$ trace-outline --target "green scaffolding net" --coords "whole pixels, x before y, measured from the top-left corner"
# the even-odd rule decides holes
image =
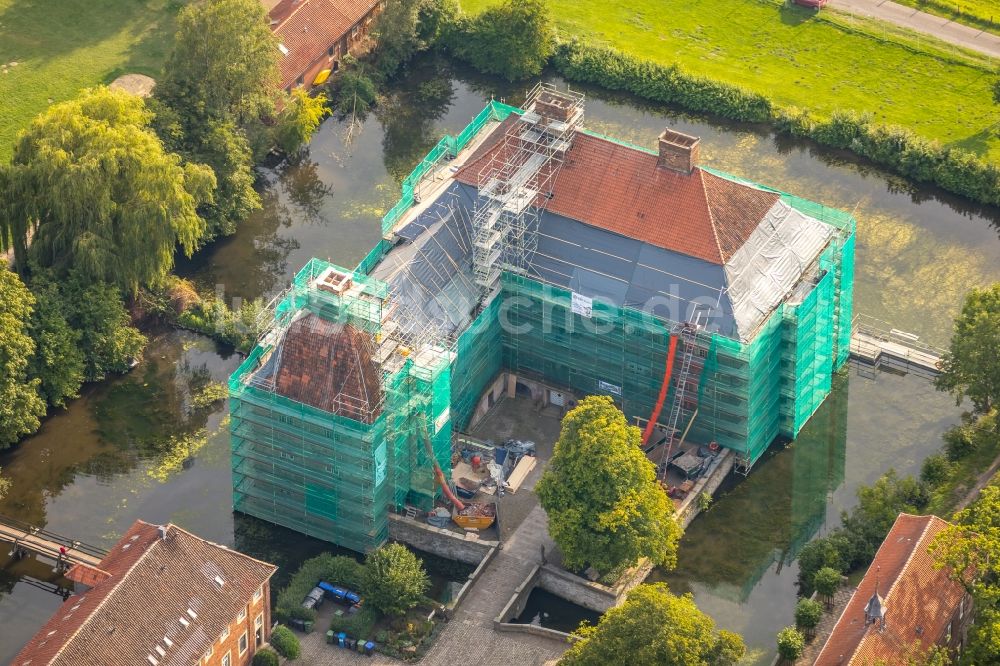
[[[315,259],[296,274],[289,292],[276,306],[274,326],[230,379],[231,439],[235,510],[359,551],[374,549],[388,538],[388,513],[409,504],[430,510],[437,492],[426,440],[438,464],[447,467],[451,454],[450,376],[451,352],[431,349],[414,354],[385,337],[382,328],[387,292],[386,284]],[[286,336],[290,324],[309,312],[328,322],[352,326],[371,336],[383,399],[367,412],[349,417],[283,395],[284,385],[273,379],[290,353]],[[340,295],[324,288],[323,281],[329,270],[351,277],[352,285]]]

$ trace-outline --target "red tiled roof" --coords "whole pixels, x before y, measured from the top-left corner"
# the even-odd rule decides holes
[[[657,155],[583,132],[577,132],[561,169],[557,174],[552,189],[554,194],[545,207],[551,212],[657,246],[722,265],[743,245],[778,198],[777,194],[724,179],[697,168],[689,175],[658,166]],[[477,185],[478,173],[494,159],[502,158],[504,134],[517,117],[511,116],[496,129],[473,154],[454,177],[463,183]]]
[[[162,664],[194,664],[253,596],[254,592],[272,576],[277,567],[201,539],[173,525],[167,526],[167,539],[161,539],[158,527],[138,520],[102,561],[100,568],[110,576],[84,593],[71,596],[11,662],[19,666],[102,664],[150,664],[146,657],[151,654]],[[220,589],[214,579],[218,575],[225,581]],[[157,644],[165,650],[165,657],[156,652]],[[189,624],[185,627],[179,620],[183,617]],[[186,613],[189,607],[196,617]]]
[[[936,570],[928,550],[933,538],[949,524],[938,517],[900,514],[879,549],[874,560],[847,605],[815,662],[815,666],[845,666],[849,664],[906,663],[906,658],[919,643],[919,650],[926,650],[943,635],[966,592],[960,585],[950,580],[945,570]],[[885,630],[865,623],[865,607],[876,590],[876,581],[879,593],[883,596],[886,621]]]
[[[314,314],[310,313],[293,322],[286,333],[276,374],[276,389],[279,394],[332,413],[371,424],[380,412],[382,395],[379,369],[373,358],[374,341],[371,335],[349,324],[330,322]]]
[[[314,63],[326,55],[329,48],[342,39],[356,23],[375,8],[379,0],[283,0],[270,9],[269,15],[274,32],[281,44],[288,50],[288,54],[281,53],[279,68],[282,88],[291,85]]]

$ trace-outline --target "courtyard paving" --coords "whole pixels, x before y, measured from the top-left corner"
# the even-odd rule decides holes
[[[503,545],[442,631],[429,652],[418,663],[422,666],[454,666],[455,661],[534,666],[554,663],[569,646],[560,641],[527,634],[498,632],[493,631],[493,620],[501,612],[516,588],[540,561],[542,548],[548,553],[555,549],[547,530],[547,517],[532,491],[550,457],[559,432],[560,411],[550,407],[538,413],[529,400],[509,399],[498,404],[472,432],[476,437],[500,443],[508,438],[535,440],[539,462],[517,493],[505,495],[501,500],[501,527]],[[314,633],[302,637],[302,664],[319,664],[398,665],[402,662],[380,655],[365,657],[325,644],[325,634],[333,609],[328,604],[319,615]]]

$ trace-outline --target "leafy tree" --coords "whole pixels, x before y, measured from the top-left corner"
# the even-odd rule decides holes
[[[444,28],[458,16],[459,9],[456,0],[389,0],[376,21],[373,32],[376,42],[374,57],[375,67],[382,76],[387,78],[392,76],[417,53],[434,45]]]
[[[30,321],[29,332],[35,343],[35,351],[29,367],[29,375],[39,379],[41,396],[54,406],[64,406],[66,399],[76,398],[84,379],[85,356],[80,346],[81,333],[70,326],[65,315],[68,310],[59,291],[57,283],[49,280],[47,275],[37,271],[32,280],[32,291],[36,300],[36,306]]]
[[[273,144],[286,153],[292,153],[305,144],[320,125],[328,111],[326,95],[320,93],[312,97],[301,88],[296,88],[289,95],[285,95],[282,102],[282,109],[278,116],[276,125],[273,132]]]
[[[815,573],[813,584],[817,592],[826,599],[829,604],[840,585],[842,580],[842,576],[840,572],[830,567],[824,567]]]
[[[582,568],[589,564],[601,572],[607,572],[646,556],[661,566],[672,568],[676,563],[677,544],[682,530],[673,518],[672,504],[657,483],[654,465],[645,457],[639,445],[641,436],[638,428],[628,425],[623,414],[606,395],[585,397],[563,420],[561,432],[552,458],[536,489],[541,505],[548,512],[550,534],[563,553],[565,564],[571,568]]]
[[[980,414],[988,413],[1000,398],[1000,343],[1000,282],[988,288],[974,289],[967,294],[961,313],[956,319],[949,349],[942,360],[942,371],[935,379],[935,387],[954,394],[958,405],[966,396],[970,399],[976,412]]]
[[[98,381],[104,379],[108,373],[128,371],[133,360],[139,357],[147,339],[136,329],[130,325],[129,315],[122,305],[121,294],[116,287],[100,282],[88,284],[77,275],[68,279],[64,302],[68,304],[70,325],[81,333],[80,343],[85,359],[84,374],[86,381]]]
[[[289,660],[295,660],[301,655],[301,647],[298,639],[292,631],[287,627],[283,625],[279,625],[272,631],[270,641],[271,645],[279,655]]]
[[[27,324],[31,318],[35,299],[16,274],[0,267],[0,449],[6,448],[15,443],[23,436],[35,432],[40,425],[40,419],[45,413],[45,404],[38,394],[40,380],[27,378],[28,365],[36,347],[28,334]]]
[[[371,552],[367,557],[365,563],[364,586],[365,602],[389,615],[402,615],[420,601],[429,586],[429,580],[421,561],[403,545],[396,543],[391,543]]]
[[[200,240],[206,226],[195,210],[199,203],[210,199],[215,182],[208,168],[182,163],[178,157],[165,151],[158,137],[148,128],[151,117],[142,100],[126,93],[99,88],[85,91],[79,99],[51,106],[18,136],[9,173],[7,209],[14,218],[11,231],[23,235],[13,246],[23,254],[29,229],[34,233],[29,254],[42,266],[52,267],[61,277],[74,268],[88,280],[108,281],[131,293],[141,286],[161,282],[173,266],[175,250],[178,244],[190,255]],[[24,256],[18,256],[18,266],[24,269]]]
[[[274,93],[278,80],[278,43],[270,28],[266,12],[260,0],[206,0],[188,5],[179,13],[172,49],[155,90],[155,96],[177,111],[202,119],[230,120],[240,125],[256,122],[274,112]]]
[[[800,657],[801,657],[805,646],[805,639],[801,632],[794,627],[787,627],[778,632],[777,637],[777,642],[778,652],[782,659],[793,662]]]
[[[208,0],[187,5],[178,18],[178,28],[163,75],[154,92],[157,131],[168,146],[189,160],[206,164],[212,168],[218,181],[216,199],[199,209],[207,221],[206,240],[233,233],[240,222],[263,204],[253,186],[253,145],[260,155],[269,150],[274,122],[279,52],[262,5],[258,0]]]
[[[961,585],[972,595],[977,616],[975,624],[970,628],[968,645],[963,653],[963,661],[974,664],[991,662],[1000,652],[1000,486],[992,485],[984,488],[975,502],[955,515],[954,523],[944,529],[935,537],[930,549],[935,559],[935,567],[946,568],[950,577]]]
[[[822,618],[823,610],[822,604],[810,599],[800,599],[796,607],[795,614],[796,627],[808,635],[812,634]]]
[[[555,50],[555,38],[549,11],[542,0],[507,0],[503,3],[490,7],[472,19],[463,22],[464,30],[458,29],[449,39],[451,51],[458,57],[465,60],[484,73],[499,75],[512,82],[539,75]]]
[[[628,663],[634,666],[727,666],[738,663],[746,653],[742,638],[737,634],[723,630],[716,630],[713,620],[697,607],[691,595],[678,596],[672,595],[665,583],[637,586],[629,593],[624,603],[607,611],[596,626],[583,625],[577,632],[583,638],[571,647],[559,662],[560,666],[596,666],[623,663],[623,655],[628,655]]]
[[[377,99],[378,95],[377,88],[373,80],[365,74],[360,68],[349,65],[339,80],[336,95],[336,108],[339,113],[346,116],[351,116],[358,119],[363,119]]]

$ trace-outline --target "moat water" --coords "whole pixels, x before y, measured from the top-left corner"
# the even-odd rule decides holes
[[[156,523],[173,521],[198,534],[281,565],[277,585],[302,560],[325,548],[325,544],[232,513],[226,404],[200,411],[192,407],[191,392],[209,380],[225,381],[240,359],[204,337],[167,330],[153,336],[142,364],[129,375],[86,388],[81,397],[47,419],[38,434],[0,456],[0,467],[14,485],[0,504],[0,513],[106,548],[137,518]],[[774,447],[746,479],[731,485],[686,532],[675,572],[653,574],[678,592],[690,592],[720,626],[742,633],[762,662],[773,654],[774,634],[793,620],[797,552],[806,541],[837,523],[840,512],[855,503],[855,489],[890,468],[909,474],[940,445],[940,434],[959,419],[960,409],[921,378],[880,373],[872,380],[847,371],[836,380],[834,391],[792,446]],[[702,137],[702,163],[854,213],[858,221],[856,311],[883,319],[933,344],[946,345],[952,319],[967,288],[1000,280],[999,215],[928,188],[917,188],[846,155],[775,136],[765,128],[717,122],[587,88],[586,125],[593,130],[651,147],[665,124]],[[301,156],[260,172],[264,207],[233,235],[179,265],[179,271],[209,290],[222,289],[228,299],[266,297],[277,292],[309,257],[316,256],[353,267],[379,238],[379,218],[398,198],[400,181],[444,133],[458,133],[492,96],[517,103],[524,92],[429,59],[420,62],[377,111],[358,123],[330,117]],[[29,561],[5,564],[0,577],[0,662],[6,662],[61,603],[49,565]],[[465,575],[432,561],[437,588]],[[548,624],[564,626],[573,620],[541,602],[537,612],[549,612]]]

